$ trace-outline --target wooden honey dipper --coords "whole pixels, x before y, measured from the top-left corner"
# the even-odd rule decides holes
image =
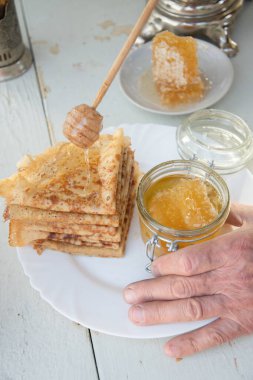
[[[80,147],[87,148],[93,144],[99,137],[99,134],[102,128],[103,117],[96,110],[106,93],[128,53],[145,24],[156,4],[158,0],[149,0],[122,48],[111,67],[104,81],[101,86],[91,107],[85,104],[82,104],[75,107],[68,113],[63,128],[63,133],[71,142]]]

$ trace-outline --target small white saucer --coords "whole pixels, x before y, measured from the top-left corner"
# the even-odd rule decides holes
[[[176,107],[170,107],[161,103],[159,96],[156,89],[152,78],[151,65],[151,42],[144,44],[137,48],[133,48],[122,66],[120,73],[120,82],[122,90],[133,103],[143,109],[156,113],[172,115],[188,114],[208,107],[219,101],[229,90],[233,81],[233,67],[229,58],[219,48],[212,44],[202,40],[197,39],[198,55],[200,70],[206,82],[206,91],[204,96],[200,101]]]

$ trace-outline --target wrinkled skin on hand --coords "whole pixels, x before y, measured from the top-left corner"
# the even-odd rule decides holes
[[[190,321],[206,319],[219,316],[219,318],[202,328],[171,339],[165,346],[166,354],[173,357],[183,357],[223,343],[243,335],[253,333],[253,206],[237,205],[232,206],[227,222],[237,228],[231,232],[227,233],[207,242],[187,247],[169,255],[165,255],[155,260],[152,265],[152,272],[155,278],[138,282],[128,285],[124,291],[125,301],[132,305],[129,310],[129,317],[132,322],[140,326],[185,321]]]

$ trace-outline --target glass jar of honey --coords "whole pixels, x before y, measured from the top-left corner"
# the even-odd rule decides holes
[[[182,160],[175,160],[162,163],[154,167],[144,175],[139,185],[137,195],[137,201],[141,230],[141,235],[143,240],[146,245],[146,253],[151,262],[156,257],[176,250],[183,247],[210,239],[217,235],[225,222],[229,212],[230,199],[228,188],[222,177],[209,167],[202,163],[196,161]]]
[[[145,174],[140,182],[137,193],[137,203],[139,215],[142,239],[146,245],[146,254],[151,262],[157,256],[175,251],[180,248],[205,241],[214,237],[220,233],[229,213],[230,203],[229,191],[225,181],[220,175],[233,173],[242,169],[253,160],[253,141],[252,132],[243,119],[226,111],[211,109],[197,111],[184,120],[177,130],[176,141],[179,154],[183,159],[164,162],[154,167]],[[149,271],[150,264],[146,267]]]

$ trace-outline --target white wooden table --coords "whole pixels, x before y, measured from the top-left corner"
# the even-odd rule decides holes
[[[166,339],[143,340],[123,339],[91,331],[64,318],[39,297],[39,293],[32,289],[18,262],[15,250],[7,246],[7,225],[2,224],[0,239],[0,380],[84,379],[123,380],[175,379],[218,380],[253,379],[253,336],[243,338],[225,345],[185,359],[178,363],[164,355],[163,348]],[[23,5],[16,2],[25,42],[31,46],[34,57],[34,65],[25,75],[15,80],[0,84],[0,177],[7,176],[14,172],[16,162],[26,153],[38,153],[55,141],[63,139],[62,125],[66,112],[73,106],[82,102],[91,103],[101,82],[135,20],[144,5],[145,0],[74,0],[70,1],[58,0],[45,1],[33,0],[23,0]],[[253,3],[247,2],[235,25],[234,36],[240,47],[240,52],[233,60],[235,79],[230,92],[215,106],[241,115],[253,128],[253,77],[252,62],[253,34],[252,30],[253,12]],[[106,127],[124,122],[153,122],[177,126],[182,118],[155,115],[141,110],[132,104],[122,95],[117,78],[100,107]],[[0,212],[4,208],[2,201]]]

